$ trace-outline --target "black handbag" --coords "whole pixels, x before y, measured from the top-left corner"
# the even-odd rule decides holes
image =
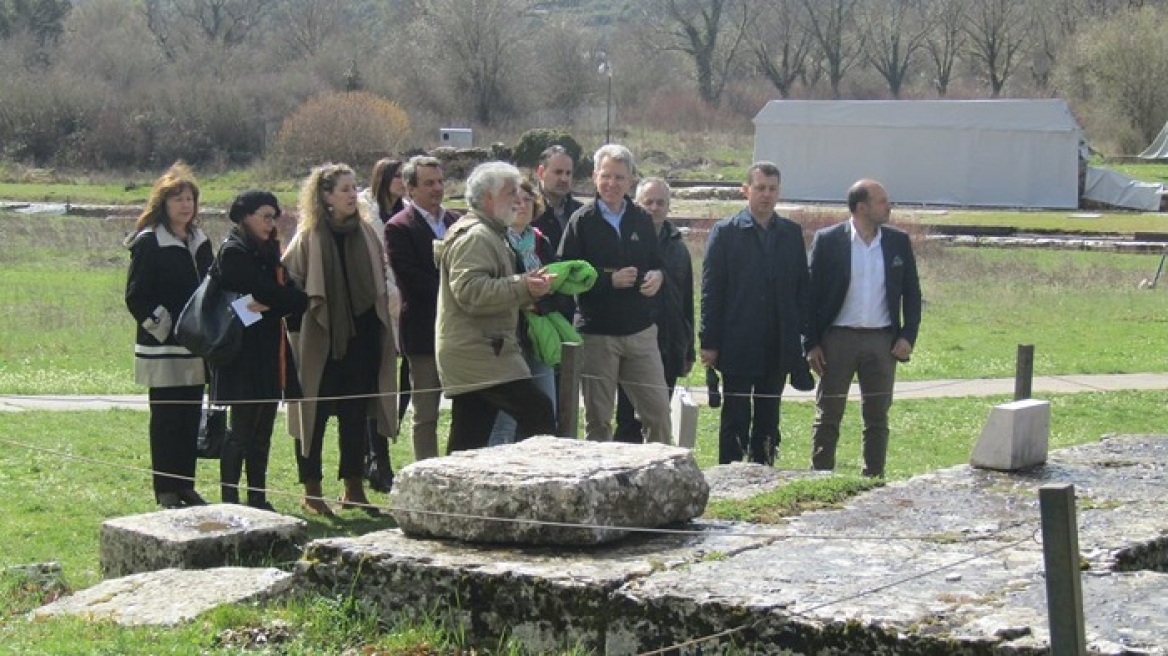
[[[178,343],[212,365],[224,364],[234,359],[241,349],[244,327],[231,305],[237,295],[221,289],[217,276],[212,273],[207,274],[190,298],[180,314],[174,328],[175,337]]]
[[[226,408],[213,406],[208,402],[203,408],[196,445],[197,457],[205,459],[217,459],[221,456],[222,447],[228,432],[228,417]]]

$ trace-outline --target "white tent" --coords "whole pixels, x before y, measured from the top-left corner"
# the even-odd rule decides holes
[[[1162,184],[1139,181],[1116,171],[1090,166],[1087,171],[1084,198],[1111,206],[1153,212],[1159,212],[1161,204],[1161,196],[1165,188]]]
[[[1137,157],[1147,159],[1163,159],[1168,158],[1168,123],[1167,122],[1153,142],[1142,152]]]
[[[790,201],[844,201],[847,188],[857,179],[868,177],[882,181],[894,202],[966,206],[988,206],[1042,208],[1077,208],[1080,129],[1063,100],[905,101],[774,101],[769,102],[755,117],[755,160],[773,160],[783,172],[782,196]]]

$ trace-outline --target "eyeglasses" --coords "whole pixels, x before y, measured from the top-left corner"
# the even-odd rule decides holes
[[[275,222],[278,216],[273,213],[259,213],[255,215],[265,222]]]

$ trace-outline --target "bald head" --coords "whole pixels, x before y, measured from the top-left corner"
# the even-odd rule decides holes
[[[854,219],[865,227],[873,230],[889,221],[891,208],[887,193],[883,186],[877,181],[873,179],[861,179],[853,184],[848,191],[848,208]]]

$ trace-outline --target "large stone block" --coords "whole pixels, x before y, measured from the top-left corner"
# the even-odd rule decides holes
[[[970,462],[972,466],[1005,471],[1015,471],[1043,464],[1047,461],[1050,427],[1050,402],[1028,399],[998,405],[993,408],[972,453]]]
[[[160,511],[108,520],[102,524],[100,534],[100,559],[103,573],[110,578],[166,568],[199,569],[238,564],[259,563],[266,561],[296,559],[307,541],[307,523],[300,519],[235,504],[220,504]]]
[[[636,528],[654,528],[699,517],[704,511],[710,489],[690,450],[658,444],[599,443],[540,436],[506,446],[457,453],[448,457],[423,460],[403,468],[396,478],[391,497],[394,518],[405,533],[412,537],[450,538],[473,542],[537,545],[593,545],[620,539]]]
[[[253,569],[234,567],[206,570],[189,570],[167,569],[154,572],[146,572],[104,581],[95,586],[57,600],[32,612],[34,618],[68,615],[97,620],[111,620],[123,625],[172,625],[187,621],[212,608],[229,603],[241,603],[270,597],[290,590],[295,575],[273,568]]]

